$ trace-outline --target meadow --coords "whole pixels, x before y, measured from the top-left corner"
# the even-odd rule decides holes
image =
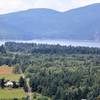
[[[19,74],[15,74],[14,71],[14,67],[5,66],[4,64],[4,66],[0,66],[0,79],[5,78],[3,79],[14,81],[18,81],[21,75]]]
[[[22,98],[26,97],[26,94],[23,89],[16,89],[7,88],[3,89],[0,89],[0,100],[2,99],[3,100],[11,100],[15,98],[17,98],[21,100]]]
[[[1,89],[3,88],[0,88],[0,100],[11,100],[15,99],[20,100],[26,100],[26,99],[29,94],[25,92],[23,88],[18,88],[4,87],[6,88]],[[14,81],[18,82],[21,76],[20,74],[15,74],[14,71],[14,67],[3,65],[4,66],[0,66],[0,79],[4,79],[3,78],[6,80]],[[51,99],[45,96],[41,96],[43,95],[36,93],[32,93],[31,95],[33,99],[34,100],[42,100],[40,99],[45,100],[49,100]]]
[[[17,98],[21,100],[21,99],[26,97],[26,94],[22,88],[21,89],[19,88],[15,89],[11,88],[7,88],[1,89],[0,87],[0,100],[11,100],[15,98]],[[4,78],[5,80],[16,81],[18,82],[20,77],[20,74],[14,74],[13,70],[14,72],[14,67],[11,67],[3,65],[4,66],[0,66],[0,79]]]

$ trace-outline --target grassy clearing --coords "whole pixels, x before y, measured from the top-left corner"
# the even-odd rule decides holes
[[[5,80],[18,81],[19,81],[19,79],[21,75],[19,74],[0,74],[0,79],[4,78]]]
[[[0,75],[3,74],[12,74],[14,69],[14,67],[2,66],[0,66]]]
[[[7,88],[1,89],[0,87],[0,100],[11,100],[15,98],[19,99],[17,100],[22,100],[22,98],[24,98],[28,96],[29,95],[25,93],[23,89],[17,88],[19,89]],[[1,66],[0,69],[0,79],[4,78],[6,80],[19,81],[19,79],[21,75],[19,74],[14,74],[14,70],[13,72],[14,68],[15,67]],[[47,97],[40,95],[42,94],[35,93],[31,93],[33,94],[29,94],[33,97],[33,100],[52,100]]]
[[[13,73],[14,67],[2,66],[0,68],[0,79],[4,78],[6,80],[18,81],[21,75],[19,74],[15,74]]]
[[[1,100],[6,100],[4,99],[9,100],[16,98],[20,99],[24,97],[26,97],[26,95],[23,89],[12,89],[7,88],[3,89],[0,89],[0,100],[3,99]]]
[[[23,89],[16,89],[7,88],[3,89],[0,89],[0,100],[11,100],[15,98],[16,98],[20,100],[23,98],[27,97],[27,96]],[[43,96],[42,95],[37,93],[33,93],[32,96],[33,96],[33,100],[51,100],[49,97]]]

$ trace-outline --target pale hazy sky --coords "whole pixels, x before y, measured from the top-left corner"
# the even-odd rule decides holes
[[[79,7],[95,3],[100,3],[100,0],[0,0],[0,14],[12,12],[23,10],[34,8],[48,8],[57,10],[62,11],[63,11]]]

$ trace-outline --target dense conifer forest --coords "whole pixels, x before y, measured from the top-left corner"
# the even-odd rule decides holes
[[[79,100],[83,99],[90,100],[100,100],[100,76],[100,48],[79,47],[68,46],[54,45],[41,44],[27,43],[22,43],[8,42],[4,45],[0,46],[0,65],[4,65],[13,66],[15,67],[15,73],[19,73],[19,66],[21,67],[26,77],[30,79],[30,85],[32,89],[32,92],[36,92],[41,94],[45,96],[47,96],[51,98],[51,100]]]

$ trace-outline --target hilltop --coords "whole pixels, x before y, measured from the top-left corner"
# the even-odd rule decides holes
[[[99,41],[100,39],[100,21],[99,23],[100,17],[100,4],[98,3],[99,4],[95,4],[79,8],[70,10],[71,11],[59,12],[54,10],[48,9],[32,9],[24,11],[18,12],[2,15],[0,15],[0,39],[21,40],[41,39],[58,39],[77,40],[86,40]]]

